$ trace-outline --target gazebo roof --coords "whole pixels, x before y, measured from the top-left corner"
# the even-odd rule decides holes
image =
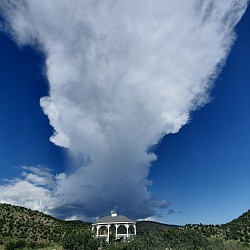
[[[128,222],[132,223],[135,222],[125,216],[121,215],[117,215],[119,216],[106,216],[97,221],[96,223],[108,223],[123,222]]]
[[[111,211],[111,216],[106,216],[97,221],[96,224],[109,223],[134,223],[134,221],[130,219],[125,216],[121,215],[117,215],[115,211]]]

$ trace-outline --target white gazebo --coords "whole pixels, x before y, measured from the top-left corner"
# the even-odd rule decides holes
[[[106,216],[97,221],[96,223],[92,224],[92,231],[96,236],[97,237],[101,237],[105,238],[108,243],[111,239],[118,240],[125,239],[131,236],[132,235],[136,235],[136,222],[122,215],[117,215],[117,214],[113,209],[110,216]]]

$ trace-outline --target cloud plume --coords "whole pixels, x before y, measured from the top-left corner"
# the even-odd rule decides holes
[[[0,2],[0,8],[5,20],[5,26],[19,45],[32,45],[46,52],[46,61],[47,77],[50,84],[49,95],[40,99],[40,104],[44,112],[48,117],[54,132],[50,139],[55,144],[69,149],[72,161],[71,169],[55,182],[50,195],[58,197],[50,212],[64,217],[71,216],[72,211],[90,217],[101,215],[115,205],[119,211],[135,218],[147,217],[154,214],[154,205],[147,187],[152,183],[147,179],[151,163],[158,158],[149,149],[169,133],[177,133],[181,127],[189,121],[190,112],[209,102],[209,90],[225,61],[235,38],[234,28],[246,10],[248,0],[211,0],[205,1],[159,0],[155,1],[141,0],[132,1],[52,0],[35,1],[21,0],[12,2],[4,0]],[[27,176],[30,180],[37,181],[42,185],[44,180],[31,175]]]

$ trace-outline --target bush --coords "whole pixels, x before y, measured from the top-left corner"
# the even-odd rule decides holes
[[[167,247],[171,248],[184,250],[205,249],[211,249],[209,246],[209,242],[207,238],[201,234],[201,233],[190,230],[181,230],[176,229],[172,230],[167,230],[163,232],[162,231],[162,236],[165,241]]]
[[[62,240],[62,245],[65,250],[96,250],[101,245],[101,241],[100,240],[93,237],[90,230],[85,230],[84,232],[80,232],[74,231],[65,235]]]
[[[15,244],[15,242],[11,241],[10,241],[5,245],[5,249],[8,250],[15,250],[16,249]]]
[[[19,241],[14,242],[16,241],[10,241],[6,244],[5,248],[6,250],[10,250],[21,249],[26,247],[26,242],[23,240],[17,240]]]

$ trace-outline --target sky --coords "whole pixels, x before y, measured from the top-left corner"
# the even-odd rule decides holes
[[[171,224],[201,223],[206,224],[219,224],[228,222],[250,209],[250,190],[249,185],[250,167],[250,118],[249,114],[250,102],[250,12],[247,8],[248,1],[182,1],[171,0],[154,2],[148,1],[110,1],[101,3],[96,1],[17,1],[11,4],[5,0],[0,3],[0,113],[0,201],[36,209],[62,219],[81,219],[90,221],[107,214],[115,207],[118,213],[136,219],[149,219]]]

